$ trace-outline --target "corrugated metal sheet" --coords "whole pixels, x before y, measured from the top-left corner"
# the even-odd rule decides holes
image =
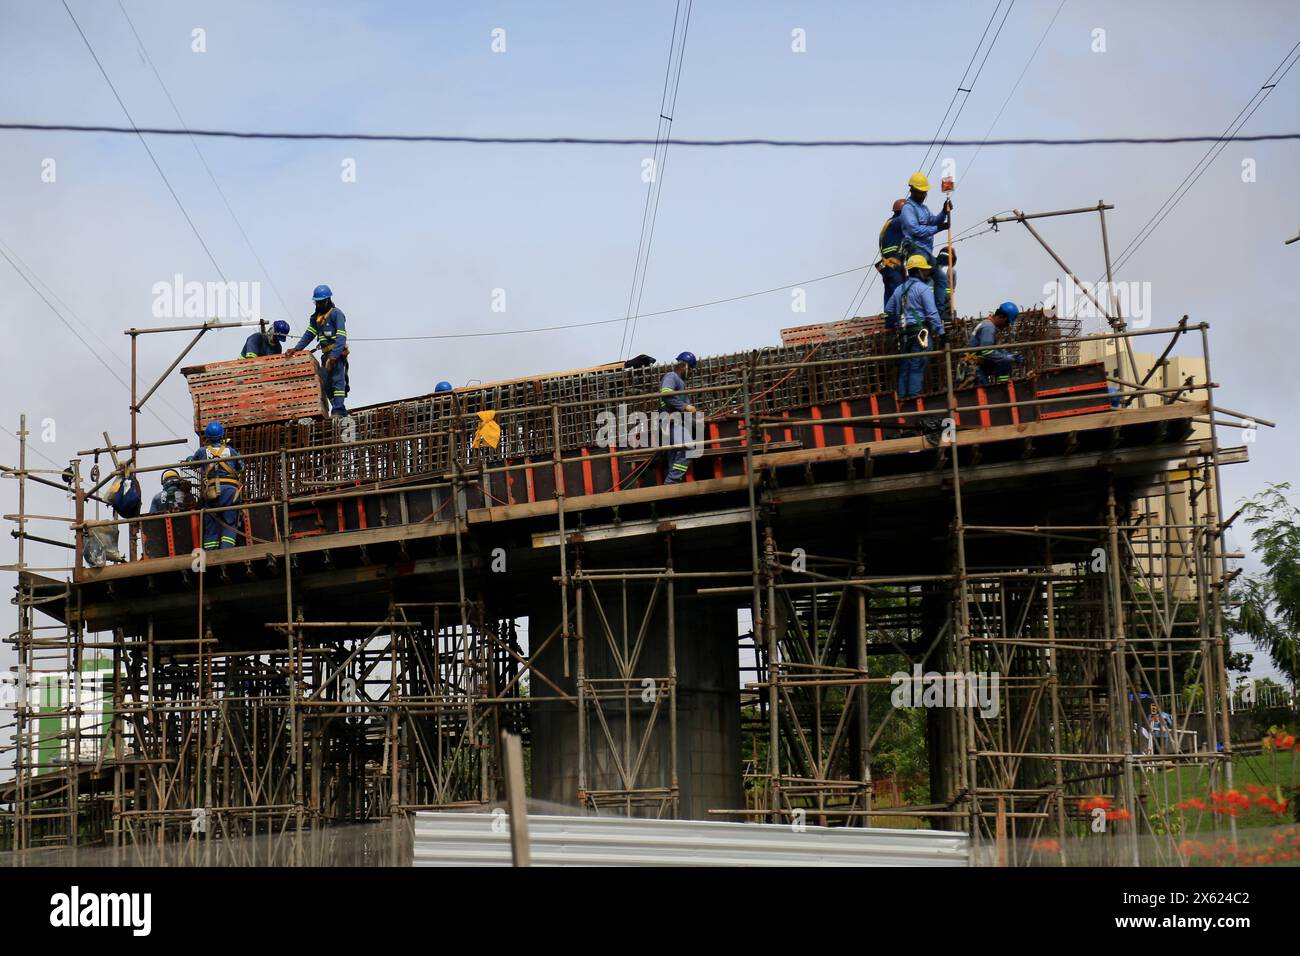
[[[530,815],[528,822],[532,865],[560,866],[968,866],[969,840],[964,832],[870,828],[838,828],[701,821],[653,820],[598,816],[579,817]],[[509,832],[502,814],[437,812],[416,813],[414,828],[414,866],[508,866],[511,862]]]
[[[322,416],[327,413],[316,360],[306,352],[291,356],[277,355],[210,363],[181,369],[189,385],[194,408],[196,433],[210,420],[221,421],[227,429],[247,425]]]

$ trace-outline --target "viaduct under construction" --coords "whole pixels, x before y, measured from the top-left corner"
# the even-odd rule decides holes
[[[963,378],[962,347],[934,353],[922,399],[897,402],[895,337],[867,320],[790,331],[783,346],[702,359],[688,386],[707,423],[686,483],[663,486],[659,450],[601,439],[604,415],[654,411],[662,368],[605,367],[464,388],[354,410],[355,440],[344,442],[329,418],[263,420],[230,406],[226,433],[246,463],[237,547],[197,554],[200,509],[112,522],[128,529],[124,561],[91,568],[81,559],[99,484],[76,458],[65,476],[32,467],[25,451],[8,473],[20,486],[17,654],[26,687],[14,715],[14,778],[0,790],[6,835],[16,851],[99,843],[147,858],[160,847],[392,818],[424,809],[489,807],[502,799],[501,730],[521,735],[529,751],[531,797],[605,814],[968,830],[975,842],[1063,837],[1088,824],[1079,801],[1102,794],[1125,812],[1113,826],[1132,837],[1168,833],[1169,788],[1186,767],[1231,784],[1223,614],[1227,579],[1218,467],[1245,457],[1215,438],[1227,410],[1216,403],[1204,323],[1081,335],[1077,322],[1028,309],[1008,337],[1027,360],[1010,382],[979,387]],[[879,748],[900,716],[896,693],[919,673],[994,675],[992,706],[925,707],[921,721],[928,772],[917,801],[880,786]],[[197,426],[221,403],[311,357],[190,368]],[[63,580],[24,566],[22,549],[40,520],[62,520],[76,532],[75,569]],[[1204,355],[1204,380],[1170,381],[1166,359],[1179,345]],[[28,510],[49,485],[74,502],[68,519]],[[96,690],[43,696],[42,673],[74,674]],[[1204,713],[1179,713],[1174,703],[1188,686],[1200,688]],[[1135,340],[1161,354],[1142,375],[1133,358]],[[135,460],[145,441],[88,450]],[[951,342],[964,342],[974,320],[957,319]],[[480,439],[487,420],[501,427],[496,447]],[[1173,707],[1158,732],[1153,711]],[[1098,347],[1117,361],[1087,361]]]

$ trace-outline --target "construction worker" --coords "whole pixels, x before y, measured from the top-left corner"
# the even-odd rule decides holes
[[[176,469],[166,469],[161,476],[161,489],[152,499],[149,514],[180,510],[185,511],[194,509],[195,501],[187,483]]]
[[[282,320],[276,320],[270,330],[260,330],[249,336],[244,345],[240,358],[251,358],[282,354],[282,343],[286,340],[290,330],[289,322]]]
[[[898,353],[925,353],[943,341],[944,326],[935,303],[934,294],[926,280],[930,265],[923,255],[913,254],[906,262],[908,278],[898,287],[885,307],[885,327],[899,331]],[[903,358],[900,362],[898,396],[900,401],[915,397],[921,393],[928,356],[923,354],[913,358]]]
[[[697,364],[696,356],[687,350],[677,356],[673,367],[661,379],[659,407],[660,413],[667,413],[668,423],[667,433],[670,445],[684,446],[689,436],[683,416],[694,414],[696,409],[685,394],[685,380]],[[689,467],[687,463],[687,447],[678,447],[667,450],[667,473],[664,484],[676,484],[685,480]]]
[[[1019,353],[993,348],[999,330],[1013,325],[1018,315],[1018,308],[1013,302],[1003,302],[990,317],[984,319],[977,325],[968,342],[970,347],[979,347],[981,351],[967,354],[973,355],[978,363],[976,373],[979,384],[984,386],[1008,381],[1014,366],[1024,362],[1024,357]]]
[[[219,421],[209,421],[204,430],[204,444],[186,460],[200,463],[204,512],[203,546],[205,550],[234,547],[236,543],[238,512],[230,507],[239,502],[242,488],[241,476],[244,466],[238,454],[225,440],[224,428]]]
[[[953,322],[952,303],[952,296],[951,292],[955,281],[955,263],[956,257],[955,248],[952,252],[952,260],[950,265],[949,258],[949,251],[946,247],[940,249],[935,257],[934,278],[933,286],[935,291],[936,305],[943,320],[949,324]]]
[[[313,339],[318,339],[321,352],[323,377],[331,405],[331,416],[350,419],[344,403],[350,389],[349,383],[348,348],[344,313],[333,304],[330,286],[322,284],[317,286],[313,292],[315,310],[304,333],[295,347],[289,350],[287,354],[292,355],[304,350]]]
[[[903,235],[902,252],[903,256],[923,255],[929,266],[934,267],[933,241],[935,234],[947,228],[952,205],[950,200],[946,200],[939,215],[934,215],[924,203],[929,190],[928,178],[922,172],[916,172],[908,179],[909,197],[899,215]],[[947,281],[946,273],[941,276],[927,276],[927,281],[933,283],[936,300],[947,302],[951,294],[946,287],[940,290],[938,283]]]
[[[906,203],[906,199],[898,199],[893,204],[891,217],[884,222],[879,235],[879,260],[876,265],[877,270],[881,276],[884,289],[883,302],[888,303],[893,291],[904,280],[903,260],[901,248],[903,237],[900,213]]]
[[[128,559],[118,550],[120,524],[112,520],[100,521],[88,521],[82,558],[89,567],[102,567],[109,561],[121,562]],[[127,464],[115,474],[105,493],[105,500],[118,519],[132,519],[140,514],[142,500],[139,482]]]

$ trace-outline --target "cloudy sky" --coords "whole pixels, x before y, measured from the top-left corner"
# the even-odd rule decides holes
[[[459,384],[604,362],[619,355],[623,323],[504,337],[379,341],[388,338],[533,328],[626,316],[647,189],[641,175],[648,147],[420,145],[198,139],[149,138],[156,164],[135,136],[0,131],[0,278],[6,369],[0,384],[0,460],[14,461],[20,412],[37,431],[34,464],[65,463],[76,450],[127,436],[128,327],[154,325],[157,283],[227,279],[258,284],[263,314],[303,327],[314,285],[327,281],[350,319],[354,405],[428,392],[440,378]],[[628,3],[288,3],[67,0],[116,95],[62,2],[0,1],[0,114],[6,121],[124,125],[157,126],[190,128],[655,137],[676,0]],[[951,138],[1217,135],[1241,112],[1295,43],[1293,9],[1291,2],[1240,3],[1156,2],[1004,1],[979,47],[997,0],[974,3],[697,3],[691,16],[672,127],[675,137],[932,139],[965,71],[969,82]],[[672,149],[668,151],[640,309],[648,313],[802,282],[807,311],[795,312],[789,290],[639,321],[634,348],[663,358],[684,349],[706,354],[778,343],[780,327],[842,318],[852,307],[862,272],[810,282],[870,262],[881,219],[926,149]],[[1295,142],[1230,144],[1119,271],[1120,280],[1148,284],[1154,326],[1173,324],[1183,313],[1212,325],[1213,373],[1225,405],[1283,424],[1251,445],[1252,463],[1227,470],[1228,504],[1293,475],[1298,457],[1288,426],[1297,401],[1293,332],[1300,246],[1282,243],[1300,230]],[[961,231],[1004,209],[1047,210],[1109,201],[1112,248],[1123,251],[1208,149],[1201,145],[935,149],[957,167],[956,226]],[[1060,271],[1020,227],[963,242],[959,308],[986,311],[1005,298],[1032,304]],[[1082,276],[1099,278],[1103,265],[1095,216],[1045,220],[1040,230]],[[153,398],[143,438],[191,437],[188,393],[177,374]],[[1300,69],[1285,77],[1250,119],[1244,133],[1293,131],[1300,99]],[[184,342],[178,335],[141,339],[141,381],[152,382]],[[212,332],[192,355],[197,361],[236,357],[243,331]],[[53,493],[34,496],[33,510],[61,514],[66,505]],[[64,554],[36,547],[29,563],[59,564]],[[2,482],[0,504],[15,511],[14,483]],[[6,534],[0,561],[14,560],[14,543]],[[861,311],[879,310],[878,284]]]

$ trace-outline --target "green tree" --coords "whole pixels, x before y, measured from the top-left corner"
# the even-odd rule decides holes
[[[1247,501],[1243,509],[1244,521],[1254,529],[1251,535],[1255,550],[1264,568],[1262,574],[1247,576],[1235,593],[1237,611],[1227,622],[1233,632],[1248,637],[1294,685],[1300,677],[1300,648],[1296,639],[1300,628],[1300,509],[1288,498],[1290,484],[1275,484]]]

